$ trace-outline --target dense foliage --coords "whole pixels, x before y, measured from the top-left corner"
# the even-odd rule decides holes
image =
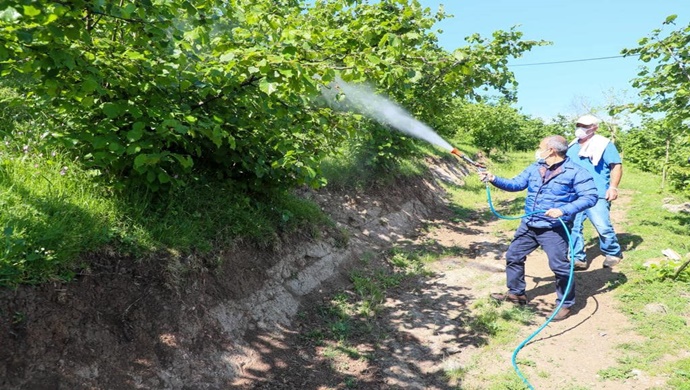
[[[690,68],[690,24],[669,33],[665,37],[662,29],[655,29],[649,37],[641,39],[637,48],[624,50],[622,54],[639,56],[640,60],[650,66],[644,66],[633,82],[633,86],[640,89],[641,102],[637,104],[630,104],[617,109],[627,109],[640,114],[646,118],[640,127],[626,134],[624,138],[625,155],[627,160],[648,171],[661,174],[676,189],[690,193]],[[666,26],[673,25],[677,16],[671,15],[662,23]]]
[[[199,253],[246,237],[264,243],[303,221],[323,223],[321,214],[290,196],[289,191],[299,185],[322,185],[322,160],[349,145],[370,168],[387,167],[413,150],[414,141],[365,118],[329,108],[322,92],[333,89],[335,80],[370,85],[446,136],[454,135],[453,113],[457,99],[476,99],[483,87],[499,91],[508,99],[514,98],[515,82],[506,62],[542,42],[522,41],[519,31],[498,31],[489,39],[474,35],[452,53],[440,47],[432,26],[448,15],[422,8],[417,0],[388,0],[373,2],[350,0],[146,0],[49,2],[25,0],[0,0],[0,179],[0,230],[0,284],[34,283],[73,275],[79,255],[105,246],[117,248],[118,253]]]
[[[460,102],[455,114],[456,121],[459,127],[458,131],[466,137],[467,141],[478,147],[488,155],[495,154],[495,152],[518,151],[524,151],[536,149],[540,139],[546,136],[556,134],[565,135],[566,128],[556,123],[546,124],[541,120],[532,118],[511,107],[507,101],[502,100],[498,102],[485,102],[473,104],[464,102]]]
[[[354,0],[317,1],[312,5],[296,0],[179,0],[39,2],[41,1],[0,1],[0,61],[2,77],[26,80],[16,86],[21,92],[21,104],[45,115],[40,129],[50,134],[46,141],[62,145],[116,185],[137,180],[154,190],[199,179],[226,178],[243,188],[286,187],[304,183],[316,185],[322,182],[318,172],[320,158],[334,151],[347,137],[372,127],[335,113],[319,102],[320,88],[328,87],[337,76],[348,82],[370,82],[443,132],[452,126],[444,120],[454,98],[476,96],[478,87],[490,86],[512,98],[514,80],[507,66],[507,58],[518,56],[539,42],[521,41],[519,31],[496,32],[491,40],[472,35],[468,45],[450,53],[440,48],[431,27],[446,16],[442,10],[434,14],[414,0],[386,0],[372,4]],[[374,148],[387,143],[373,138]]]

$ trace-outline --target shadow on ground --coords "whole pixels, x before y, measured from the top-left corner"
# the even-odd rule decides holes
[[[467,306],[471,300],[463,287],[450,286],[414,277],[387,291],[389,298],[384,308],[371,317],[361,315],[349,318],[341,312],[345,302],[358,300],[356,296],[338,296],[314,304],[315,309],[300,314],[290,327],[282,333],[289,335],[279,342],[260,332],[249,336],[251,347],[261,352],[262,364],[253,364],[253,368],[242,373],[246,383],[237,382],[238,388],[253,389],[301,389],[346,388],[369,389],[396,388],[449,388],[447,375],[436,364],[468,347],[486,344],[488,335],[467,332],[467,324],[474,321]],[[442,345],[425,345],[423,341],[425,332],[443,340]]]

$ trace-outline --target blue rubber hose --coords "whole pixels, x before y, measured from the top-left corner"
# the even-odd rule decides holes
[[[520,350],[548,325],[561,309],[564,300],[561,300],[552,314],[540,327],[518,345],[513,352],[511,360],[514,369],[519,377],[528,388],[533,390],[534,388],[524,376],[521,372],[516,362],[517,356]],[[570,263],[570,270],[568,282],[564,293],[564,297],[568,295],[572,287],[572,283],[574,274],[574,257],[573,242],[569,231],[564,221],[559,217],[558,219],[563,226],[567,236],[569,245]],[[486,184],[486,189],[488,204],[493,214],[502,219],[512,220],[519,219],[536,214],[545,213],[547,210],[539,210],[528,213],[521,216],[514,217],[501,215],[495,210],[492,201],[488,182]]]

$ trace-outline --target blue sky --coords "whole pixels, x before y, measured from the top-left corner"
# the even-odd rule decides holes
[[[667,32],[687,26],[690,19],[690,0],[484,0],[420,0],[421,4],[435,12],[442,3],[446,12],[455,16],[437,24],[434,28],[444,30],[439,38],[440,44],[449,51],[466,44],[464,38],[474,33],[487,37],[497,30],[506,30],[515,25],[524,33],[523,39],[552,41],[553,45],[534,48],[519,59],[511,60],[510,65],[528,64],[616,56],[625,48],[637,48],[639,39],[649,35],[654,29],[661,28]],[[637,95],[630,83],[643,63],[634,57],[547,65],[519,66],[511,67],[519,83],[517,107],[526,114],[547,119],[558,114],[573,116],[580,115],[586,106],[602,106],[613,96],[630,100]],[[666,17],[672,14],[678,15],[675,26],[663,26]]]

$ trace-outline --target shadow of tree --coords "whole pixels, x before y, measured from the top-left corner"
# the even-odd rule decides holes
[[[595,297],[596,295],[608,292],[627,282],[627,276],[621,272],[615,272],[610,268],[605,268],[591,269],[584,271],[579,271],[574,273],[574,283],[576,294],[576,302],[573,308],[574,314],[585,308],[589,297]],[[531,276],[532,281],[536,284],[535,288],[529,289],[525,292],[531,300],[535,300],[541,297],[554,294],[555,290],[555,277],[551,276],[547,277],[541,277]],[[548,314],[556,304],[546,309],[542,310],[543,314]]]
[[[617,238],[623,252],[632,250],[638,247],[644,240],[641,236],[628,233],[618,233]],[[585,241],[585,257],[589,266],[596,257],[603,253],[599,250],[599,241],[598,237],[591,237]]]
[[[61,193],[37,194],[18,182],[12,181],[7,177],[3,177],[6,186],[22,200],[21,212],[9,214],[4,226],[0,226],[3,231],[3,236],[0,242],[3,258],[0,262],[0,285],[10,282],[37,282],[47,278],[55,278],[55,274],[66,277],[71,275],[74,264],[73,258],[81,251],[87,251],[105,243],[109,235],[109,228],[104,221],[96,218],[85,209],[76,204],[67,196]],[[55,229],[59,225],[63,229]],[[85,243],[91,247],[84,247]]]
[[[619,242],[624,251],[629,251],[634,249],[638,247],[644,240],[641,236],[633,234],[624,233],[617,234]]]
[[[447,285],[431,275],[426,277],[412,277],[389,289],[385,301],[374,316],[358,315],[350,317],[343,316],[340,307],[343,303],[341,299],[324,300],[316,309],[300,314],[287,331],[288,335],[280,348],[262,332],[247,335],[253,349],[260,351],[262,363],[244,373],[248,385],[238,388],[269,389],[304,389],[343,388],[371,389],[392,388],[419,388],[431,386],[435,388],[450,388],[447,374],[438,367],[438,362],[469,347],[479,347],[487,343],[492,330],[474,326],[478,320],[469,307],[473,300],[467,288]],[[423,340],[432,334],[436,340],[442,340],[442,345],[426,345]],[[347,292],[348,303],[359,298],[351,292]],[[393,379],[397,384],[386,383],[383,378]],[[299,376],[295,375],[295,370],[301,371]],[[422,380],[423,384],[414,382]]]
[[[684,213],[675,213],[670,218],[673,222],[671,225],[672,232],[679,235],[690,235],[690,214]],[[686,229],[682,229],[683,226]]]

